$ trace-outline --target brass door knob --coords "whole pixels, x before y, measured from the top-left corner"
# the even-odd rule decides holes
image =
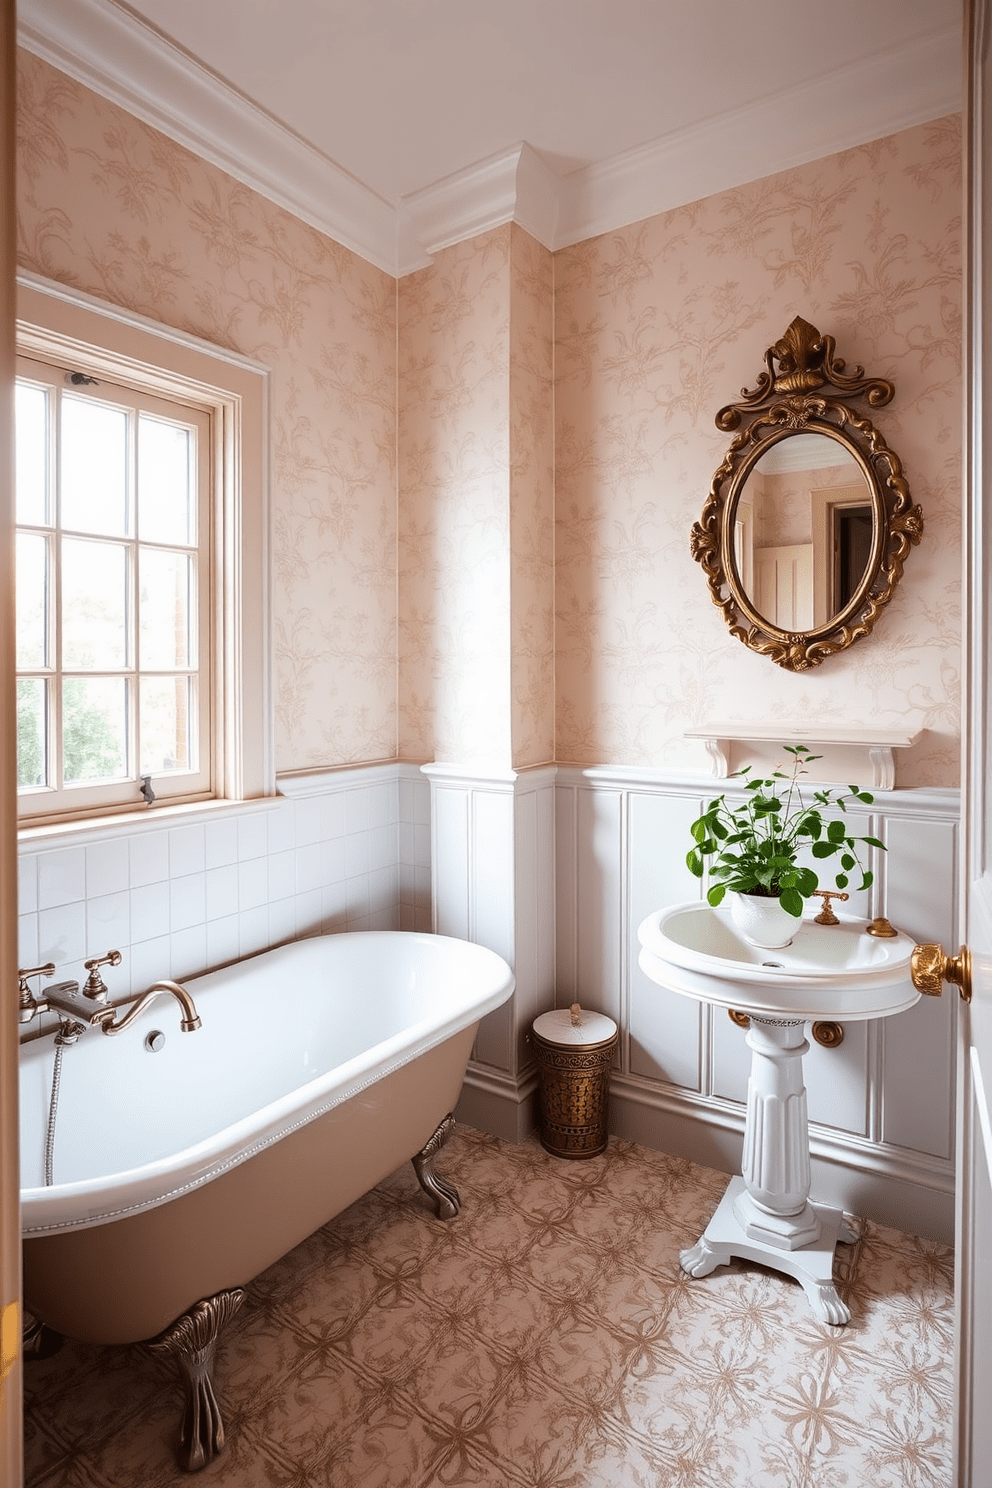
[[[927,996],[941,996],[943,981],[957,985],[963,1002],[971,1002],[971,957],[969,948],[963,945],[956,957],[948,957],[939,944],[928,943],[915,945],[911,958],[911,976],[914,987]]]

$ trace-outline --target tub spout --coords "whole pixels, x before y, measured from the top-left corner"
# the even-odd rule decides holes
[[[103,1032],[109,1035],[117,1034],[127,1028],[150,1002],[161,993],[169,993],[179,1002],[183,1013],[180,1026],[182,1032],[195,1031],[201,1027],[201,1020],[198,1015],[192,998],[186,989],[176,982],[169,980],[162,980],[155,983],[137,999],[119,1021],[115,1021],[115,1009],[107,1009],[92,1021],[98,1021]]]

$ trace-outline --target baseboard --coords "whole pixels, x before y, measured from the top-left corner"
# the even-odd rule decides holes
[[[813,1198],[907,1233],[949,1244],[954,1241],[954,1169],[950,1160],[927,1156],[813,1125],[810,1134]],[[668,1091],[614,1074],[611,1083],[609,1126],[611,1134],[731,1174],[740,1171],[743,1142],[743,1109],[728,1102],[707,1101],[672,1089]]]
[[[538,1123],[537,1072],[532,1069],[519,1078],[470,1062],[455,1112],[455,1120],[514,1144],[521,1144]]]

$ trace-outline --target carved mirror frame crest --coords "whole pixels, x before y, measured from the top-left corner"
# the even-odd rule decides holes
[[[765,367],[753,390],[743,389],[740,401],[726,405],[716,416],[717,427],[727,432],[738,431],[713,478],[701,521],[693,524],[690,550],[705,572],[712,599],[723,614],[732,636],[792,672],[806,671],[870,633],[901,578],[906,557],[923,535],[923,515],[919,505],[913,505],[900,460],[868,418],[834,395],[850,400],[862,398],[872,410],[887,405],[895,393],[891,381],[867,377],[860,365],[848,373],[845,362],[835,356],[835,340],[797,316],[781,339],[765,352]],[[741,579],[734,547],[735,518],[744,486],[760,458],[777,443],[799,433],[824,435],[845,447],[864,475],[872,512],[871,550],[865,569],[850,599],[824,624],[801,631],[786,631],[758,612]]]

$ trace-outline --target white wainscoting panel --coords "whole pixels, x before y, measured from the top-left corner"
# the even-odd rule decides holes
[[[637,928],[643,916],[665,904],[697,899],[702,887],[685,866],[690,824],[714,790],[712,781],[646,771],[559,766],[556,801],[558,954],[558,1006],[577,997],[619,1019],[622,1035],[611,1100],[611,1130],[636,1140],[730,1170],[738,1163],[750,1061],[744,1033],[724,1013],[662,991],[644,977],[637,964]],[[953,1222],[953,1001],[925,999],[907,1014],[881,1022],[847,1024],[840,1048],[828,1049],[812,1043],[805,1070],[816,1196],[918,1233],[949,1239]],[[878,791],[872,812],[846,817],[853,833],[877,835],[888,844],[888,854],[877,853],[876,882],[869,892],[853,892],[845,909],[866,918],[882,913],[915,938],[939,940],[953,949],[958,795],[950,791]]]

